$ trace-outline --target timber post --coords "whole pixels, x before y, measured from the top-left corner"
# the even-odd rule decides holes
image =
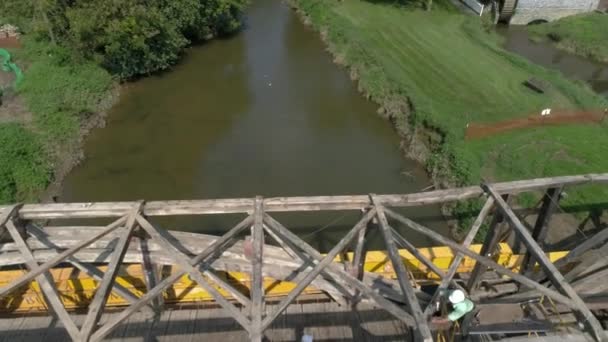
[[[505,225],[504,218],[501,212],[497,210],[494,214],[486,234],[483,244],[481,248],[480,255],[491,258],[495,251],[502,236],[505,229]],[[487,269],[488,268],[480,263],[476,263],[467,283],[467,288],[470,293],[474,293],[477,289],[480,279]],[[509,202],[512,197],[508,195],[503,195],[502,197],[505,201]]]
[[[554,212],[558,208],[563,188],[559,187],[548,189],[546,193],[544,194],[541,207],[532,234],[533,239],[537,242],[540,247],[544,247],[546,238],[549,228],[548,224]],[[536,261],[531,255],[531,253],[526,248],[526,252],[520,268],[520,273],[524,274],[528,272],[533,272]]]

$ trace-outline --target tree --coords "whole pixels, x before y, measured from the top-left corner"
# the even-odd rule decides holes
[[[123,80],[161,70],[167,69],[178,60],[183,49],[191,42],[232,32],[240,27],[240,17],[247,0],[3,0],[1,8],[3,17],[11,18],[27,32],[41,39],[45,39],[69,49],[77,55],[95,61]]]
[[[158,7],[148,7],[135,1],[107,0],[91,1],[86,4],[68,9],[67,14],[70,27],[70,45],[77,51],[85,56],[98,62],[111,72],[124,79],[165,69],[177,61],[180,53],[189,41],[181,34],[175,21],[164,15]]]

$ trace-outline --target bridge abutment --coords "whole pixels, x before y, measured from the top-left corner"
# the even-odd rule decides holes
[[[527,25],[534,22],[543,21],[552,21],[569,16],[593,11],[597,9],[601,0],[518,0],[515,11],[510,21],[511,25]]]

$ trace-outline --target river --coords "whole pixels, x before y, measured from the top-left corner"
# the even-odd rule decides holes
[[[254,0],[246,15],[244,29],[230,38],[219,39],[191,48],[174,70],[125,85],[119,102],[108,114],[106,127],[94,130],[87,139],[84,150],[86,159],[66,177],[60,199],[65,202],[96,201],[194,199],[270,196],[321,195],[417,192],[431,184],[422,167],[414,161],[405,159],[399,149],[399,138],[389,123],[376,115],[377,105],[369,102],[359,93],[345,70],[335,65],[316,32],[304,25],[292,10],[280,0]],[[277,215],[279,219],[321,249],[331,248],[346,227],[356,221],[360,213],[329,213]],[[161,221],[163,225],[173,229],[219,234],[238,218],[208,217]],[[404,211],[410,216],[445,234],[446,230],[437,206]],[[416,245],[429,245],[424,238],[404,232]]]
[[[529,39],[529,35],[526,26],[513,26],[499,26],[497,31],[505,37],[505,49],[518,54],[537,64],[550,68],[558,70],[566,76],[570,78],[587,82],[596,92],[608,97],[608,65],[590,60],[586,58],[561,50],[557,48],[550,42],[535,42]]]

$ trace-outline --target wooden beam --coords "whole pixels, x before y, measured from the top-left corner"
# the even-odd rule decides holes
[[[410,242],[401,235],[395,229],[391,228],[392,230],[392,234],[396,243],[406,250],[415,257],[434,273],[441,278],[445,277],[445,273],[436,265],[429,259],[425,256]]]
[[[95,292],[93,299],[88,308],[88,312],[80,331],[81,341],[88,341],[93,331],[97,326],[99,320],[103,312],[108,298],[117,275],[130,242],[131,236],[137,225],[136,218],[141,208],[141,202],[131,213],[116,245],[106,271],[102,280]]]
[[[563,187],[555,187],[547,190],[543,197],[542,205],[536,221],[532,236],[542,250],[544,246],[549,226],[548,225],[552,215],[558,206]],[[520,274],[527,274],[533,271],[536,260],[531,255],[530,251],[526,250],[520,269]]]
[[[100,238],[119,228],[127,219],[123,217],[112,223],[103,231],[67,250],[59,254],[55,257],[25,274],[4,287],[0,288],[0,298],[4,297],[12,291],[18,288],[60,263],[65,261],[65,259],[76,253]]]
[[[130,210],[137,202],[100,202],[98,203],[71,203],[27,204],[22,206],[18,211],[20,218],[29,220],[38,219],[120,217]],[[144,216],[163,216],[242,213],[247,213],[253,205],[253,200],[249,198],[235,199],[176,201],[155,201],[147,202],[142,210]],[[264,199],[265,212],[304,211],[333,210],[363,210],[371,204],[368,195],[350,196],[283,197],[269,198]],[[478,186],[432,191],[402,195],[378,195],[379,202],[385,206],[400,207],[416,206],[457,201],[483,196],[484,191]],[[564,185],[577,185],[591,183],[608,183],[608,174],[590,174],[584,175],[556,177],[498,183],[494,184],[495,191],[502,194],[514,194],[522,192],[539,190]],[[3,206],[0,210],[8,208]]]
[[[0,227],[4,227],[6,223],[10,221],[14,216],[18,216],[18,209],[23,205],[21,204],[15,204],[2,208],[0,211]]]
[[[250,330],[250,322],[234,305],[224,298],[224,296],[204,279],[199,271],[192,264],[188,257],[181,252],[172,242],[163,237],[162,231],[153,226],[144,218],[138,215],[137,220],[141,227],[150,235],[153,240],[163,246],[168,256],[172,258],[179,267],[191,276],[191,278],[195,281],[213,297],[217,303],[221,306],[244,328],[248,331]]]
[[[573,309],[578,308],[571,299],[555,291],[545,287],[537,283],[526,277],[516,273],[505,267],[498,264],[492,260],[464,248],[458,244],[434,231],[415,222],[385,207],[385,213],[389,216],[408,226],[412,229],[426,236],[439,243],[447,246],[482,264],[486,267],[492,268],[499,273],[505,275],[526,286],[537,290],[543,294],[557,301],[565,304]]]
[[[263,218],[264,213],[263,200],[261,197],[256,197],[254,201],[254,223],[251,229],[251,238],[253,251],[251,260],[252,264],[251,285],[251,298],[252,304],[250,308],[251,325],[250,334],[250,340],[253,342],[261,342],[263,334],[262,325],[262,318],[264,307],[264,288],[262,272],[263,252],[264,241]]]
[[[365,228],[367,224],[373,217],[376,211],[372,209],[369,213],[362,218],[330,251],[313,269],[313,270],[308,273],[287,296],[287,297],[280,302],[276,309],[271,312],[264,320],[262,324],[262,330],[268,328],[277,317],[300,295],[305,288],[309,286],[316,277],[320,275],[322,271],[330,265],[336,257],[353,239],[359,232],[361,230]]]
[[[283,250],[293,259],[302,261],[302,266],[294,272],[300,273],[309,267],[311,271],[314,264],[311,258],[301,251],[299,251],[296,247],[292,246],[286,241],[280,237],[271,229],[265,224],[263,224],[265,231],[276,243],[280,245]],[[313,282],[313,286],[323,290],[325,292],[335,301],[341,305],[347,304],[342,296],[349,298],[351,295],[348,291],[335,282],[332,282],[332,278],[323,272],[322,276],[327,279],[317,279]],[[297,282],[294,276],[293,282]]]
[[[503,231],[504,222],[504,217],[500,211],[496,211],[493,216],[492,222],[490,224],[480,251],[479,255],[488,257],[492,257],[497,247]],[[487,271],[487,267],[479,262],[476,262],[467,283],[467,288],[470,294],[471,293],[475,292],[483,274]],[[503,195],[504,201],[509,201],[511,197],[508,195]]]
[[[81,262],[73,256],[66,258],[66,261],[81,271],[87,274],[97,281],[102,281],[104,274],[98,268],[89,264]],[[29,234],[49,248],[59,251],[59,247],[46,238],[46,235],[44,230],[32,224],[28,224],[26,228]],[[118,283],[114,282],[113,287],[114,292],[129,302],[132,303],[136,302],[138,299],[131,291]],[[151,307],[145,306],[144,310],[152,314],[154,313]]]
[[[385,242],[388,254],[395,272],[406,302],[416,323],[414,329],[421,341],[432,342],[433,340],[426,316],[423,313],[419,303],[414,293],[414,289],[402,259],[395,245],[391,229],[384,213],[383,206],[377,203],[376,195],[371,195],[372,202],[374,203],[376,209],[376,213]]]
[[[90,340],[95,342],[100,341],[131,315],[146,305],[155,298],[162,295],[163,291],[174,283],[187,273],[183,268],[180,272],[177,272],[164,279],[155,287],[150,291],[145,294],[135,303],[131,305],[112,318],[92,335]],[[216,251],[234,239],[241,231],[249,226],[252,221],[252,217],[248,216],[220,238],[191,260],[190,264],[194,266],[204,263],[201,269],[204,269],[208,264],[207,258],[214,255]]]
[[[604,229],[592,236],[582,243],[578,245],[568,253],[565,257],[560,259],[555,262],[555,267],[560,268],[566,265],[570,262],[573,261],[578,257],[582,255],[589,250],[601,245],[608,239],[608,228],[604,228]]]
[[[353,259],[349,266],[349,273],[357,279],[361,281],[365,275],[365,271],[364,267],[365,263],[366,253],[365,247],[366,243],[366,236],[368,232],[372,227],[371,226],[373,223],[370,221],[358,234],[356,242],[355,249],[353,253]],[[360,295],[359,291],[355,291],[355,292],[352,296],[348,296],[353,307],[360,301]]]
[[[66,310],[61,300],[52,275],[48,272],[44,272],[43,274],[37,276],[36,279],[41,289],[45,296],[47,302],[64,326],[71,338],[75,340],[79,337],[78,329]],[[36,268],[38,265],[31,251],[15,226],[10,219],[5,221],[5,225],[10,235],[18,246],[20,251],[26,260],[26,265],[29,270]]]
[[[356,247],[355,247],[353,259],[351,265],[351,269],[356,273],[352,275],[361,281],[364,274],[364,267],[366,251],[365,250],[365,242],[367,233],[369,229],[369,223],[366,227],[359,231],[356,242]]]
[[[435,291],[433,298],[425,310],[425,316],[428,317],[433,314],[433,307],[437,298],[447,290],[449,284],[455,275],[459,266],[464,258],[463,254],[457,252],[446,274],[442,279],[439,286]],[[462,248],[469,249],[474,239],[489,213],[494,206],[494,199],[490,196],[486,201],[468,233],[462,243]]]
[[[413,317],[389,300],[385,298],[374,290],[351,275],[347,273],[341,268],[328,266],[328,273],[333,277],[336,282],[340,281],[345,287],[352,288],[374,301],[385,310],[397,318],[410,326],[415,324]],[[272,230],[293,242],[293,243],[319,262],[323,261],[323,256],[310,245],[284,227],[277,221],[267,214],[265,214],[265,221]],[[367,213],[364,217],[371,219],[375,213],[375,209]]]
[[[533,257],[537,260],[541,267],[552,282],[554,286],[571,299],[575,305],[576,309],[584,320],[588,331],[598,341],[603,341],[608,340],[608,335],[605,334],[600,323],[571,286],[566,281],[562,275],[551,262],[543,251],[533,238],[526,228],[520,221],[512,210],[496,191],[489,185],[484,185],[486,190],[496,201],[497,205],[511,224],[515,231],[520,237]]]
[[[156,265],[152,261],[150,257],[150,253],[148,245],[147,236],[141,236],[139,239],[141,253],[142,255],[142,261],[141,265],[144,276],[146,288],[146,292],[148,292],[156,286],[159,280]],[[153,306],[159,313],[162,309],[163,303],[162,295],[153,300]],[[115,287],[117,284],[115,281]]]
[[[15,204],[10,206],[3,208],[5,209],[0,210],[0,240],[1,242],[4,237],[4,236],[7,231],[5,227],[5,224],[15,216],[18,216],[18,209],[23,205],[21,204]]]

